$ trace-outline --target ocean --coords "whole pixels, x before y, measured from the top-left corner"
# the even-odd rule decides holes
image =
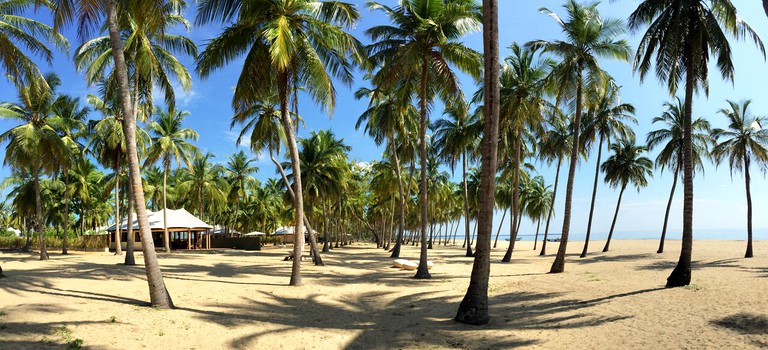
[[[694,229],[694,240],[747,240],[747,235],[746,229]],[[613,239],[624,239],[631,240],[652,239],[659,240],[661,233],[660,229],[657,231],[636,231],[614,232]],[[753,229],[753,240],[768,240],[768,229],[761,228],[759,229]],[[586,236],[586,232],[571,232],[569,236],[569,241],[584,241]],[[535,236],[535,231],[533,232],[520,232],[519,237],[521,241],[533,241]],[[592,232],[590,240],[607,240],[608,232]],[[682,238],[682,231],[668,231],[666,237],[669,240],[678,240]],[[504,241],[509,239],[509,234],[502,232],[499,236],[499,241]],[[560,232],[550,232],[549,238],[553,238],[560,237]],[[538,236],[540,241],[543,237],[543,229]],[[495,239],[495,232],[492,238]]]

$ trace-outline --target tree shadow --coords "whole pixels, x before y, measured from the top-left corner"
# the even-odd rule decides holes
[[[723,318],[711,321],[712,324],[723,328],[732,330],[744,335],[768,335],[768,316],[760,314],[745,313],[743,312],[724,317]]]

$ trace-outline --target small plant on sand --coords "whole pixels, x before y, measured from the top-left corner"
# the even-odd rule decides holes
[[[162,336],[166,335],[165,334],[163,330],[160,330],[158,334],[158,335],[162,337]]]
[[[72,339],[72,332],[66,325],[62,325],[62,326],[54,328],[54,333],[62,338],[67,342],[71,341]]]
[[[696,284],[691,284],[683,287],[687,290],[698,291],[703,289],[703,286]]]
[[[7,313],[3,311],[0,311],[0,318],[1,318],[7,315]]]
[[[43,336],[40,341],[42,344],[47,345],[52,345],[56,343],[50,338],[46,336]]]
[[[114,316],[112,316],[107,320],[111,323],[115,323],[117,322],[117,318]]]
[[[187,322],[183,322],[182,325],[184,329],[185,330],[189,330],[191,328],[191,324]]]
[[[67,350],[78,350],[82,349],[84,342],[82,339],[77,338],[67,343]]]

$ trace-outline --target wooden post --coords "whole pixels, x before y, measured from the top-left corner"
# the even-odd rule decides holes
[[[191,250],[191,230],[188,230],[187,233],[187,250]]]

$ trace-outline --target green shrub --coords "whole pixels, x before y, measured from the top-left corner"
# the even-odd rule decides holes
[[[72,236],[68,237],[67,242],[68,249],[77,250],[99,250],[107,248],[107,240],[106,235],[91,235],[87,236]],[[26,237],[0,237],[0,249],[19,249],[23,248],[26,242]],[[49,249],[61,249],[63,245],[63,241],[62,237],[54,236],[45,236],[46,247]],[[30,245],[36,248],[38,240],[37,236],[33,234],[30,240]]]

